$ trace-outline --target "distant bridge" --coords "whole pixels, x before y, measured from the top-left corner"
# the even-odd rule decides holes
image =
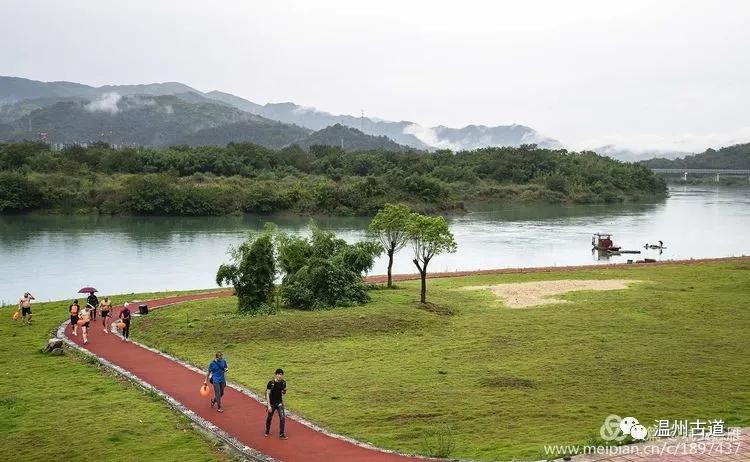
[[[734,175],[750,175],[750,169],[692,169],[670,168],[655,168],[651,169],[656,173],[663,174],[682,174],[686,173],[691,174],[711,174]]]
[[[652,171],[657,174],[678,174],[683,176],[683,180],[687,180],[688,174],[701,175],[715,175],[716,182],[718,183],[721,175],[732,176],[747,176],[750,181],[750,169],[701,169],[667,168],[653,168]]]

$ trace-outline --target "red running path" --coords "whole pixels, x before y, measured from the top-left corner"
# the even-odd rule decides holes
[[[89,331],[89,343],[84,346],[80,331],[78,336],[73,336],[70,325],[65,330],[65,335],[80,346],[134,374],[139,378],[171,396],[200,417],[207,420],[244,444],[272,458],[282,461],[331,462],[336,461],[358,462],[425,461],[420,458],[412,458],[368,448],[319,432],[287,416],[286,429],[289,439],[285,440],[278,439],[278,419],[275,415],[271,436],[264,438],[266,407],[252,398],[228,386],[223,400],[224,414],[210,408],[209,398],[200,397],[199,390],[205,377],[175,361],[122,339],[113,333],[104,333],[99,317]],[[228,296],[227,290],[207,293],[186,295],[146,301],[150,309],[187,301]],[[119,314],[120,306],[114,311]],[[211,360],[207,355],[206,362]]]

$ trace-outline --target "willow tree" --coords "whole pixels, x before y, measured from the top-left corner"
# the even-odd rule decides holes
[[[392,268],[395,253],[402,249],[408,243],[406,227],[411,213],[409,208],[403,204],[385,204],[385,206],[378,212],[369,225],[369,230],[377,239],[388,256],[387,283],[387,287],[392,287]]]
[[[233,262],[229,264],[222,264],[217,271],[216,282],[219,286],[230,283],[235,289],[238,299],[238,308],[240,312],[255,313],[264,305],[271,301],[274,293],[274,280],[276,273],[276,267],[274,251],[274,242],[275,226],[267,224],[263,232],[256,235],[252,235],[244,242],[237,247],[230,248],[229,253]]]
[[[427,271],[429,263],[434,256],[443,253],[454,253],[457,249],[457,245],[445,218],[441,216],[427,216],[416,213],[412,213],[409,217],[406,227],[408,241],[410,242],[414,252],[413,262],[418,269],[421,277],[421,292],[420,299],[421,303],[426,303],[426,285]]]

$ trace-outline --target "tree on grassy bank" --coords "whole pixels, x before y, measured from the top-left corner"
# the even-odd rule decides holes
[[[388,257],[387,280],[387,287],[392,287],[392,270],[394,254],[404,247],[408,241],[406,228],[411,213],[407,205],[401,204],[386,204],[376,215],[371,222],[369,226],[369,231],[375,235]]]
[[[308,310],[359,304],[369,301],[369,296],[362,276],[373,267],[375,257],[381,252],[378,242],[366,241],[349,244],[332,233],[321,229],[311,222],[310,226],[311,236],[307,237],[277,232],[274,224],[267,224],[264,232],[257,236],[252,236],[237,248],[229,248],[233,263],[220,265],[215,279],[218,285],[231,284],[237,292],[239,311],[247,313],[263,312],[265,307],[269,307],[275,292],[274,280],[278,270],[283,276],[278,290],[287,306]]]
[[[277,243],[279,266],[284,275],[281,288],[282,297],[289,306],[301,309],[314,309],[361,304],[370,300],[362,276],[373,267],[375,257],[380,253],[380,247],[376,242],[366,241],[350,244],[336,237],[334,233],[323,230],[311,223],[311,238],[295,235],[281,234],[277,235]]]
[[[428,265],[434,256],[443,253],[454,253],[457,249],[457,245],[445,218],[441,216],[428,216],[414,213],[409,216],[406,227],[408,239],[414,251],[414,257],[413,262],[418,269],[421,277],[421,285],[420,300],[422,304],[426,303],[426,281]]]
[[[270,303],[274,292],[274,281],[276,273],[276,265],[274,251],[274,239],[275,225],[267,224],[264,231],[260,235],[250,237],[238,247],[229,249],[233,262],[229,264],[222,264],[217,271],[216,279],[217,285],[230,284],[235,288],[238,299],[238,308],[240,312],[251,313],[257,312]]]

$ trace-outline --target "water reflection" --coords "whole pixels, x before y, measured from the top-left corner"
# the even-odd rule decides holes
[[[451,226],[459,245],[457,254],[436,257],[431,265],[433,271],[598,263],[643,258],[684,258],[750,254],[750,246],[745,237],[750,226],[750,189],[687,186],[671,189],[669,198],[661,202],[619,205],[529,205],[471,204],[471,213],[450,218]],[[226,247],[241,242],[248,231],[260,230],[266,221],[273,221],[283,230],[297,233],[305,231],[309,218],[287,214],[272,216],[238,216],[203,218],[78,216],[0,216],[0,301],[13,301],[26,289],[46,299],[74,296],[71,291],[82,285],[94,285],[109,293],[150,290],[183,289],[213,286],[216,267],[226,259]],[[335,231],[349,241],[363,239],[369,218],[318,217],[316,221],[322,226]],[[643,254],[615,256],[601,259],[591,252],[590,239],[593,232],[613,232],[615,243],[626,249],[639,249]],[[414,272],[407,249],[397,256],[394,271]],[[667,249],[643,249],[643,244],[664,240]],[[372,272],[385,272],[385,261],[381,259]]]

